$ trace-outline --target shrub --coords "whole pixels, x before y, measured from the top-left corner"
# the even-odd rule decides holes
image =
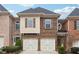
[[[61,46],[59,47],[58,48],[58,53],[63,54],[67,53],[65,52],[65,48]]]
[[[21,50],[22,48],[22,40],[18,39],[17,41],[16,39],[16,43],[15,46],[19,46]]]
[[[0,48],[0,54],[3,54],[2,48]]]
[[[72,47],[71,49],[71,53],[73,53],[78,54],[79,52],[79,47]]]
[[[12,53],[16,52],[20,50],[20,47],[18,46],[8,46],[4,47],[1,49],[7,53]]]

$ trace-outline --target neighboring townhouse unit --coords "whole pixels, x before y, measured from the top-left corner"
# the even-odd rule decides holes
[[[67,46],[69,47],[67,48],[75,47],[79,47],[79,8],[75,8],[72,12],[68,17],[67,19],[68,21],[68,39],[69,41]]]
[[[1,4],[0,7],[0,48],[4,46],[7,46],[15,44],[16,39],[20,38],[20,28],[19,30],[20,26],[20,21],[18,17],[14,17],[7,11],[9,10],[6,10]]]
[[[12,45],[12,20],[14,19],[12,15],[1,5],[0,6],[0,48],[4,46]]]
[[[35,8],[31,8],[18,13],[18,15],[20,18],[20,32],[21,38],[23,41],[23,50],[30,51],[49,51],[50,52],[55,51],[56,46],[57,34],[56,35],[57,31],[57,18],[61,15],[58,14],[43,8],[39,7]]]
[[[14,17],[14,20],[12,20],[12,30],[13,28],[12,33],[13,45],[15,45],[16,41],[16,40],[20,39],[20,21],[19,17]]]
[[[62,45],[63,43],[63,47],[64,46],[66,50],[70,50],[71,47],[79,47],[79,8],[75,8],[69,15],[65,20],[59,20],[59,23],[62,24],[58,26],[62,29],[59,29],[57,35],[58,33],[58,35],[57,39],[61,39],[58,41],[58,44]]]

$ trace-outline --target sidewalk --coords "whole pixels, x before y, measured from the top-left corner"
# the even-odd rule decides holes
[[[54,51],[53,52],[49,52],[39,51],[23,51],[19,54],[58,54],[58,52]]]

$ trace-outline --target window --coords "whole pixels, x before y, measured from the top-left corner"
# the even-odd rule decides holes
[[[76,23],[76,29],[79,30],[79,20],[77,20]]]
[[[19,30],[20,28],[20,24],[18,20],[16,23],[16,30]]]
[[[15,36],[14,38],[14,42],[17,42],[15,41],[20,40],[20,37],[19,36]]]
[[[25,20],[25,26],[30,28],[34,28],[35,26],[35,19],[31,19],[29,18]]]
[[[45,29],[51,29],[51,19],[45,19]]]

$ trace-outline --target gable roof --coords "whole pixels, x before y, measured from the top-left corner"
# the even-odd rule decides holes
[[[64,24],[67,20],[66,19],[64,20],[60,20],[62,19],[58,20],[58,23]]]
[[[7,9],[5,9],[0,3],[0,11],[7,11]]]
[[[58,14],[56,13],[55,13],[49,10],[39,7],[35,8],[32,8],[25,10],[21,12],[18,13],[39,13],[50,14]]]
[[[6,15],[4,14],[10,15],[13,19],[13,16],[4,6],[0,4],[0,15]]]
[[[79,8],[75,8],[69,15],[70,16],[79,16]]]

